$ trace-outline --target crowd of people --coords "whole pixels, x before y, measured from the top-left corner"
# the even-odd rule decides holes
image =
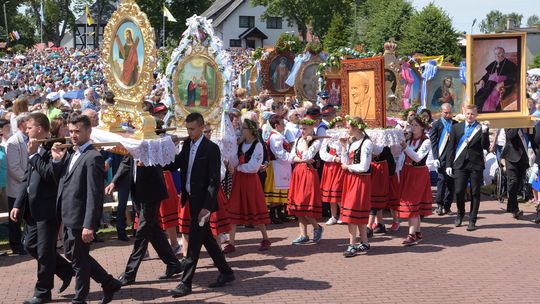
[[[391,147],[382,145],[368,135],[368,128],[361,117],[343,116],[328,100],[328,94],[320,94],[318,101],[299,101],[292,95],[281,101],[265,92],[249,97],[245,89],[235,90],[236,101],[223,118],[231,125],[238,147],[232,155],[224,154],[220,140],[212,137],[214,126],[206,124],[201,114],[193,113],[187,116],[185,125],[188,135],[173,163],[165,166],[146,166],[128,155],[118,155],[94,149],[90,137],[93,127],[99,126],[98,115],[102,108],[116,102],[104,83],[101,65],[88,59],[81,62],[68,50],[59,50],[60,59],[49,58],[53,52],[29,52],[22,61],[5,62],[0,73],[0,81],[10,82],[3,95],[0,156],[0,207],[9,212],[9,242],[14,254],[29,254],[38,261],[37,280],[32,297],[24,303],[45,303],[50,301],[55,274],[63,281],[59,291],[64,291],[76,277],[74,303],[85,303],[92,277],[103,289],[102,303],[109,303],[120,288],[134,283],[150,243],[166,267],[162,280],[182,273],[178,286],[169,291],[174,297],[189,295],[203,244],[220,273],[210,287],[220,287],[236,279],[225,257],[236,251],[237,227],[241,225],[258,229],[261,235],[258,251],[272,250],[271,236],[266,225],[297,221],[299,230],[291,245],[316,244],[324,240],[325,227],[344,223],[343,236],[350,243],[342,254],[347,259],[371,250],[370,240],[380,234],[395,232],[406,222],[408,231],[402,242],[404,246],[415,246],[423,241],[422,220],[433,213],[432,206],[436,202],[435,214],[455,216],[455,227],[463,226],[467,194],[471,200],[467,231],[476,231],[486,153],[500,149],[500,163],[506,173],[508,190],[507,211],[518,220],[523,214],[517,199],[530,166],[531,180],[537,180],[540,148],[540,130],[504,129],[491,131],[488,122],[477,122],[478,108],[474,105],[464,106],[460,120],[452,116],[459,111],[446,102],[434,122],[428,109],[405,111],[406,115],[396,126],[404,132],[404,141]],[[90,255],[90,243],[99,241],[96,232],[101,228],[104,199],[115,192],[117,197],[116,227],[119,241],[130,242],[126,215],[133,218],[133,250],[122,273],[115,279]],[[154,89],[145,102],[145,109],[161,120],[168,109],[160,102],[163,91],[158,74]],[[85,90],[78,105],[64,96],[73,90]],[[528,90],[535,105],[540,82],[531,81]],[[432,198],[430,171],[437,171],[437,194]],[[63,241],[64,256],[58,253],[57,243],[59,236]],[[391,221],[385,224],[385,210],[389,211]],[[126,208],[130,196],[135,210]],[[21,231],[21,222],[25,224],[23,238]]]

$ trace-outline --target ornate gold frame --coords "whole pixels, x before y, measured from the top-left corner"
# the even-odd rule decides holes
[[[294,89],[296,95],[301,97],[303,101],[303,99],[308,99],[307,94],[303,88],[302,78],[303,79],[305,72],[305,71],[308,67],[313,65],[317,66],[324,61],[317,55],[312,55],[311,59],[308,61],[302,64],[299,73],[296,75]],[[312,100],[312,102],[313,102],[317,100]]]
[[[290,95],[294,94],[294,87],[290,87],[286,91],[280,92],[273,89],[270,72],[270,67],[272,63],[277,57],[282,56],[287,57],[290,62],[292,62],[291,69],[294,64],[295,55],[291,52],[278,52],[277,50],[273,50],[268,56],[266,60],[261,61],[261,69],[262,85],[263,89],[268,89],[271,96],[282,97],[286,95]]]
[[[191,54],[179,61],[172,79],[172,88],[176,106],[175,110],[180,117],[184,117],[191,113],[185,106],[179,95],[177,85],[180,75],[184,68],[184,67],[188,62],[197,57],[202,57],[209,61],[216,73],[216,94],[214,98],[210,103],[213,104],[207,110],[201,113],[205,118],[206,121],[211,124],[218,124],[222,116],[216,114],[221,114],[222,106],[220,102],[223,97],[223,89],[224,81],[222,73],[220,70],[218,65],[213,57],[209,55],[208,48],[198,45],[194,47],[194,48]]]
[[[258,70],[256,65],[254,65],[250,70],[250,77],[248,82],[252,96],[258,95],[260,93],[257,88],[257,80],[259,76]]]
[[[460,86],[462,86],[462,92],[460,97],[461,99],[461,108],[454,105],[452,107],[452,113],[455,115],[462,113],[462,107],[468,103],[465,99],[467,94],[466,87],[467,86],[460,81]],[[460,68],[453,66],[439,66],[438,69],[437,74],[446,71],[450,71],[459,72]],[[433,83],[433,79],[426,82],[427,87],[426,89],[427,97],[429,97],[434,90]],[[431,100],[426,99],[426,107],[432,111],[433,117],[437,113],[433,110],[431,104]],[[434,78],[437,76],[436,74]]]
[[[123,0],[117,10],[113,13],[104,30],[103,39],[102,59],[104,62],[104,75],[108,85],[111,90],[115,95],[116,105],[101,115],[101,119],[105,121],[105,125],[101,128],[111,131],[117,131],[121,130],[119,125],[121,121],[130,121],[136,129],[135,137],[142,138],[155,138],[155,119],[146,112],[142,112],[142,100],[151,90],[154,79],[153,73],[157,64],[157,53],[155,45],[155,37],[153,29],[145,13],[141,11],[135,0]],[[131,21],[140,29],[143,41],[144,49],[144,60],[138,81],[132,87],[127,87],[119,82],[113,74],[111,60],[114,40],[119,27],[126,21]]]

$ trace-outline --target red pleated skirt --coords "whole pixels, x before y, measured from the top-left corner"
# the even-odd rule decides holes
[[[371,207],[371,197],[372,183],[370,175],[357,174],[349,172],[345,172],[345,175],[343,189],[343,199],[340,219],[346,223],[359,225],[368,223],[369,215]]]
[[[322,202],[333,203],[338,203],[342,201],[343,182],[344,178],[344,172],[341,167],[341,163],[328,162],[324,164],[321,181],[321,192]]]
[[[389,190],[389,178],[388,165],[386,160],[378,162],[371,162],[371,183],[372,187],[371,192],[371,207],[379,210],[387,208],[388,204]]]
[[[291,178],[289,190],[289,197],[288,211],[289,215],[298,216],[305,216],[315,218],[320,218],[322,215],[322,205],[319,179],[317,171],[312,166],[305,163],[300,163],[295,165]]]
[[[230,225],[230,220],[226,205],[228,204],[227,199],[225,193],[221,187],[219,188],[217,200],[218,204],[218,210],[212,213],[209,220],[211,230],[214,235],[220,235],[218,234],[229,232],[231,228]]]
[[[183,234],[189,234],[190,230],[191,220],[190,208],[189,204],[191,203],[187,199],[183,208],[181,202],[178,207],[178,224],[179,232]]]
[[[389,201],[388,199],[389,208],[393,210],[398,210],[399,208],[399,203],[400,191],[398,178],[398,174],[397,173],[392,176],[389,176]]]
[[[413,167],[415,166],[405,164],[401,170],[400,183],[400,199],[398,211],[398,216],[401,218],[412,218],[420,216],[428,216],[432,214],[432,198],[430,178],[428,169],[426,166],[420,167]]]
[[[172,175],[170,171],[163,171],[164,178],[167,191],[169,197],[161,201],[159,213],[160,215],[160,225],[163,230],[172,227],[176,227],[178,220],[178,212],[179,200],[174,182]]]
[[[250,225],[269,224],[270,220],[262,186],[259,177],[257,173],[246,173],[237,171],[234,175],[230,199],[227,206],[230,218],[230,223],[238,225]]]

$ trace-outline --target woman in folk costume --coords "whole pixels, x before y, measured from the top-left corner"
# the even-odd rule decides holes
[[[350,137],[342,139],[341,142],[345,153],[342,154],[342,168],[345,172],[345,176],[343,186],[342,211],[341,220],[348,224],[349,236],[349,245],[347,249],[343,254],[346,258],[355,256],[360,252],[366,252],[371,248],[368,242],[367,227],[371,204],[371,162],[373,146],[372,142],[365,132],[366,125],[360,117],[353,117],[348,120],[348,131]],[[358,234],[358,229],[360,233],[360,243],[356,244],[356,238]]]
[[[269,205],[271,221],[275,224],[281,224],[285,221],[289,221],[286,217],[282,210],[284,205],[288,203],[288,190],[291,174],[291,165],[289,161],[290,155],[290,145],[286,142],[285,138],[282,134],[285,128],[284,119],[280,116],[275,114],[270,117],[269,122],[272,128],[267,141],[265,142],[268,152],[270,162],[267,170],[267,174],[264,189],[266,203]]]
[[[168,170],[163,170],[164,179],[168,195],[168,197],[161,202],[159,211],[160,215],[160,223],[161,227],[166,233],[174,253],[177,255],[180,254],[181,247],[177,240],[177,229],[179,218],[179,213],[178,211],[180,204],[178,193],[172,176],[172,172]]]
[[[305,118],[298,123],[301,125],[301,137],[296,140],[291,151],[290,158],[296,164],[292,173],[289,190],[289,206],[289,214],[298,217],[300,231],[300,235],[297,239],[293,240],[292,244],[299,245],[309,242],[309,238],[307,235],[307,225],[312,224],[314,231],[313,236],[313,240],[316,244],[322,239],[323,227],[319,225],[316,219],[322,217],[322,204],[320,190],[320,184],[317,169],[312,166],[321,146],[320,140],[314,138],[314,125],[315,121],[309,118]]]
[[[426,165],[426,161],[431,149],[431,143],[429,139],[425,134],[425,129],[429,124],[421,117],[415,117],[411,124],[412,130],[412,138],[408,141],[401,144],[405,158],[403,166],[400,176],[400,200],[398,212],[398,217],[408,219],[409,225],[409,233],[407,237],[403,242],[403,245],[408,246],[416,245],[422,240],[421,225],[421,216],[428,216],[432,214],[432,197],[429,171]]]
[[[238,146],[237,158],[230,160],[229,166],[229,170],[234,173],[232,190],[228,205],[228,209],[230,217],[231,227],[229,244],[223,249],[224,253],[231,253],[235,251],[235,239],[236,225],[253,225],[260,230],[263,238],[260,244],[259,251],[264,251],[270,248],[271,242],[269,241],[265,225],[270,223],[268,211],[264,198],[264,194],[262,186],[257,174],[263,162],[263,146],[258,138],[258,133],[257,124],[253,121],[249,119],[245,119],[243,123],[242,130],[243,141]]]
[[[368,225],[368,235],[375,233],[375,234],[386,233],[386,228],[382,221],[383,219],[382,211],[389,206],[390,194],[390,172],[393,176],[395,172],[395,162],[393,156],[389,147],[380,147],[374,146],[371,165],[372,172],[371,179],[372,183],[371,200],[371,208]]]
[[[344,172],[341,167],[341,156],[343,152],[342,146],[338,139],[334,138],[327,138],[322,141],[321,149],[319,153],[321,158],[324,162],[324,166],[321,181],[321,190],[322,202],[331,204],[330,205],[331,216],[326,223],[326,225],[333,225],[342,222],[339,219],[338,210],[338,206],[341,207],[342,195],[343,188]],[[343,117],[338,116],[329,122],[329,129],[339,128],[343,128],[345,121]]]

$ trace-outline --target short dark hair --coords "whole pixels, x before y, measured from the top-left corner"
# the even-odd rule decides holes
[[[105,93],[104,100],[107,104],[114,105],[115,103],[115,96],[113,92],[112,91],[108,91]]]
[[[0,128],[2,128],[6,125],[10,124],[10,121],[6,119],[0,119]]]
[[[194,113],[190,113],[186,118],[186,123],[197,122],[199,126],[203,126],[205,124],[203,116],[199,113],[195,112]]]
[[[37,125],[41,127],[46,131],[48,132],[50,129],[50,123],[48,118],[44,113],[38,112],[33,112],[29,114],[28,117],[29,120],[33,120]]]
[[[284,105],[284,103],[280,101],[276,101],[272,103],[271,107],[272,111],[274,111],[280,107],[283,107]]]
[[[271,116],[268,122],[272,128],[275,128],[278,123],[283,119],[283,117],[279,115],[275,115],[275,114]]]
[[[75,113],[69,117],[69,121],[68,119],[69,124],[73,124],[82,123],[83,126],[87,129],[91,129],[92,127],[92,125],[89,117],[85,115],[79,114],[75,114]]]

